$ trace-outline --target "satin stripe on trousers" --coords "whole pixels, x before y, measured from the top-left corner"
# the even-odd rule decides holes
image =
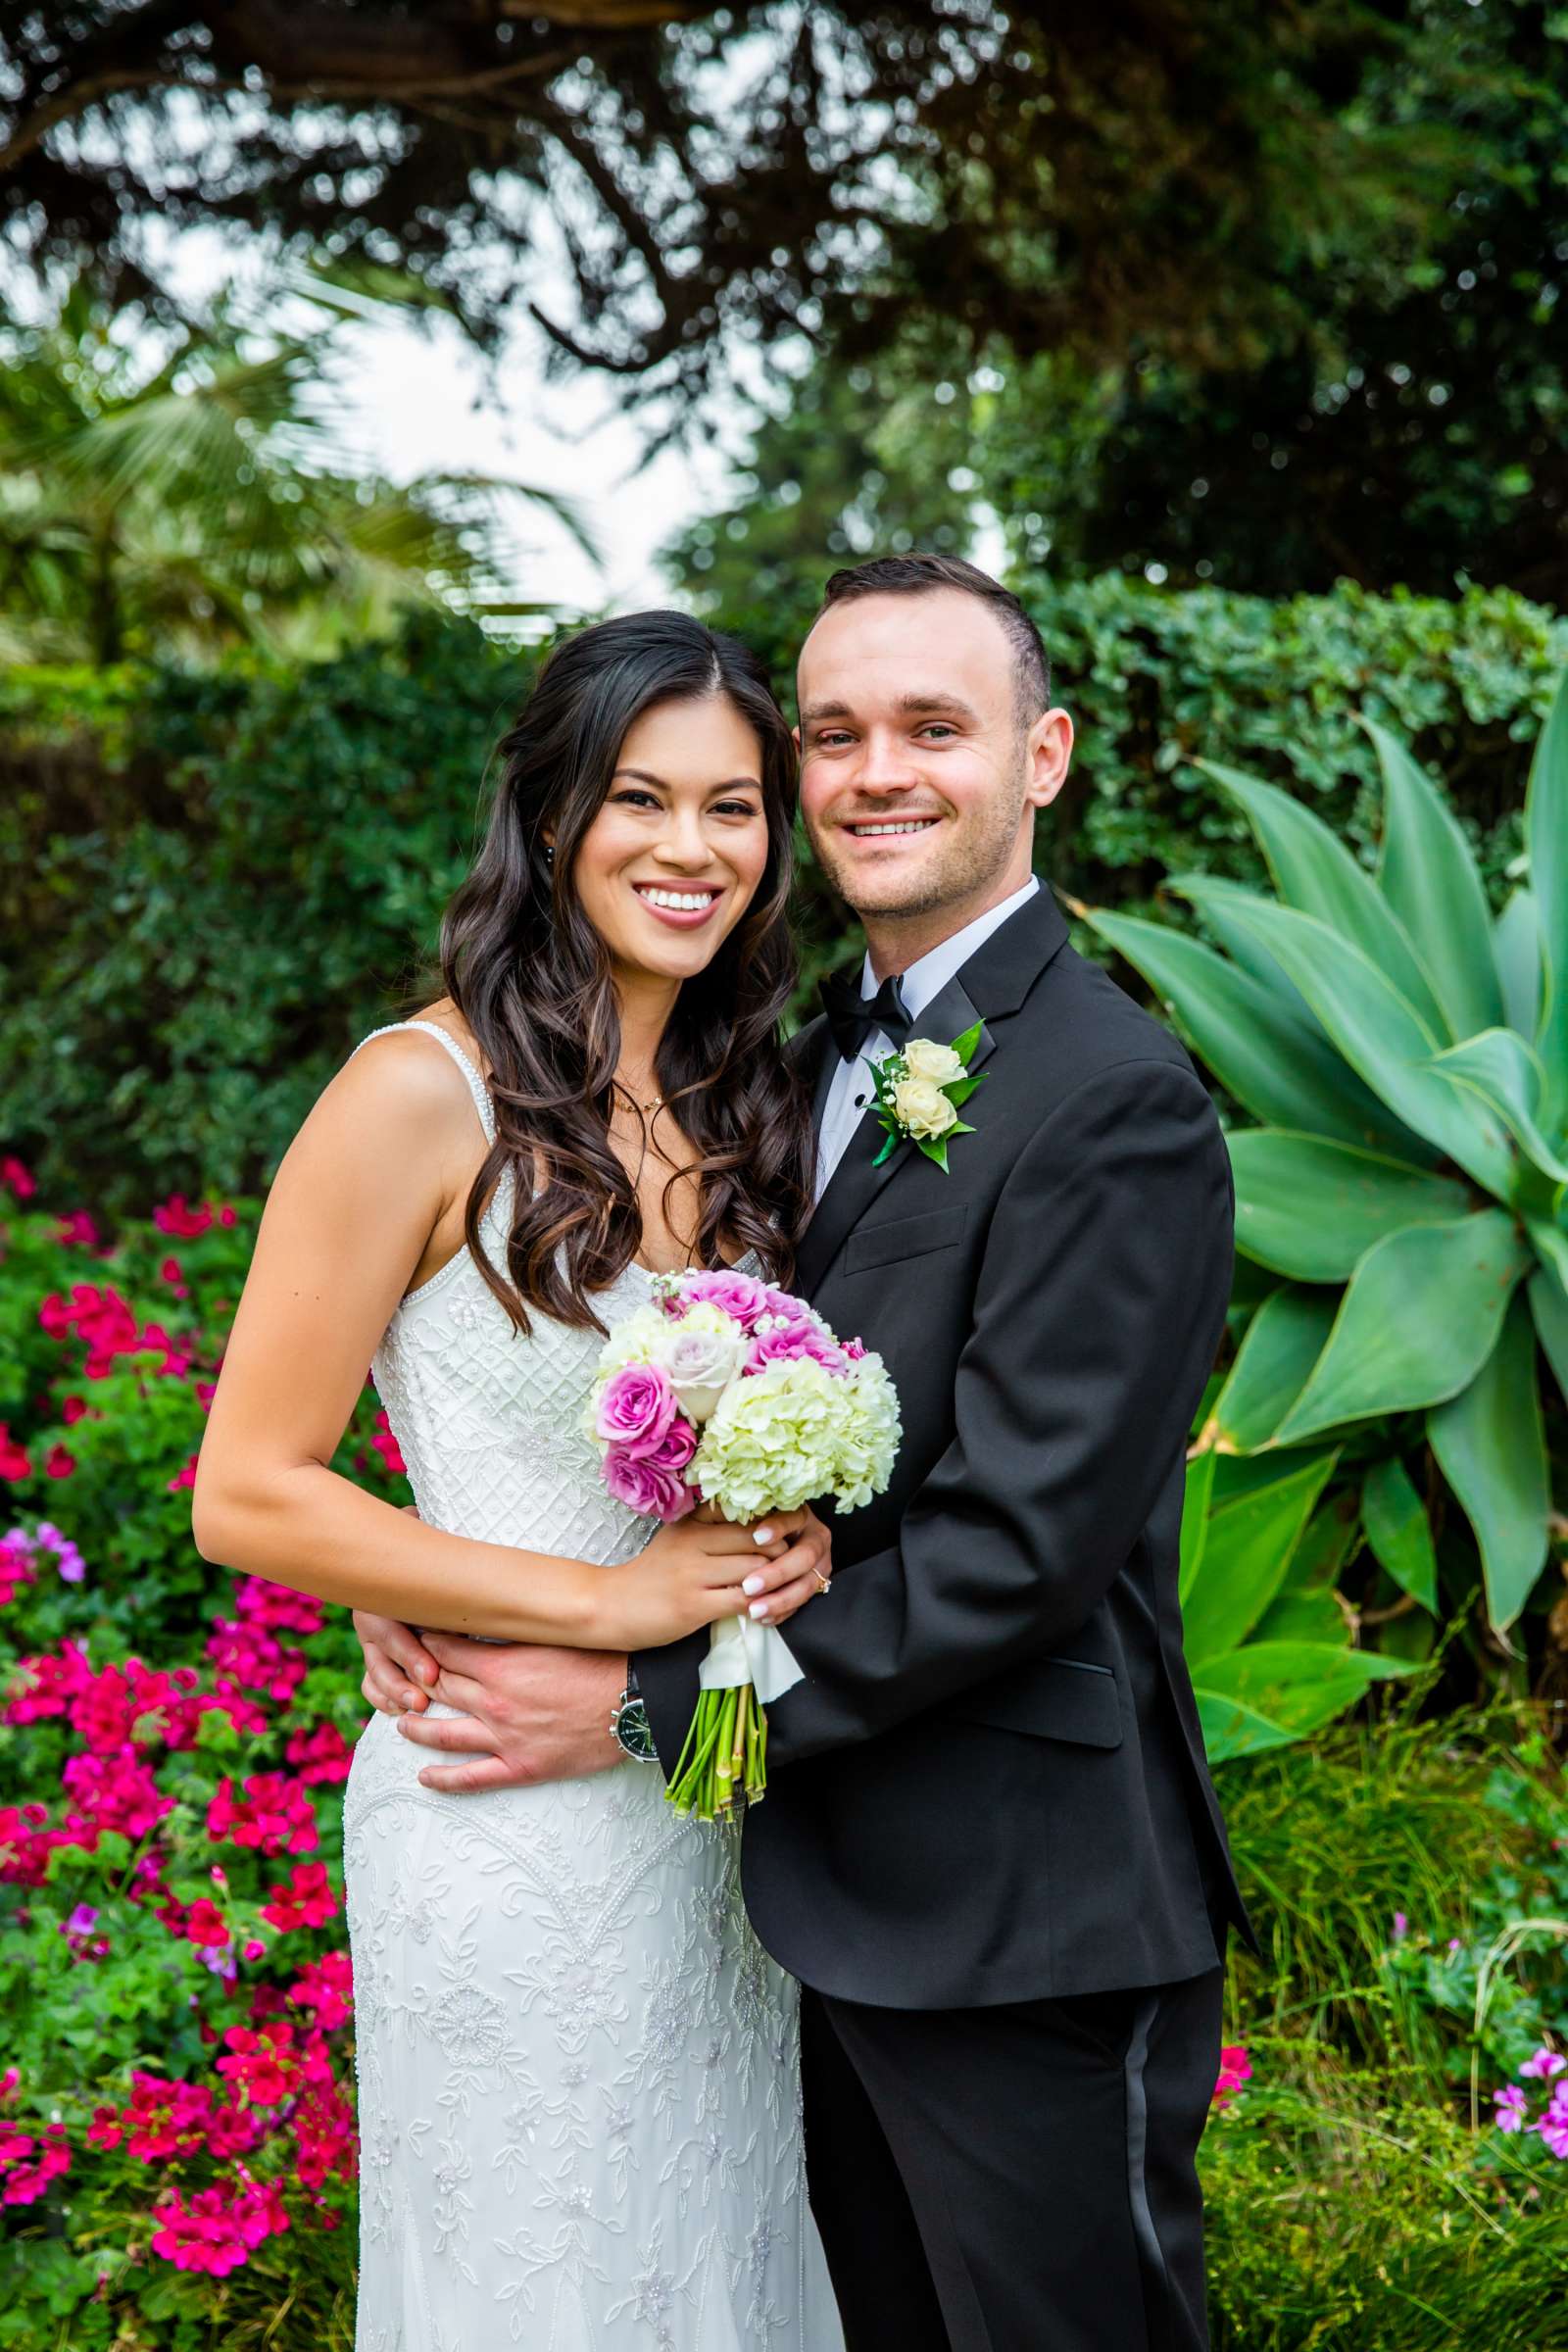
[[[1169,1986],[960,2011],[903,2013],[804,1993],[802,2042],[808,2185],[852,2352],[1206,2352],[1201,2209],[1195,2160],[1218,2068],[1222,1971]]]

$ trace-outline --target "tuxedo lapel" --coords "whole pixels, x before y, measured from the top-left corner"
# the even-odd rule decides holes
[[[1048,890],[1044,888],[987,941],[916,1018],[915,1034],[950,1045],[983,1018],[1013,1013],[1036,979],[1066,939],[1066,925]],[[816,1206],[797,1252],[797,1281],[808,1294],[820,1283],[851,1233],[889,1181],[917,1154],[912,1142],[900,1141],[880,1166],[874,1164],[887,1133],[866,1109]],[[828,1032],[815,1088],[815,1116],[818,1133],[838,1057]],[[984,1092],[973,1099],[977,1134],[955,1138],[953,1153],[984,1147]],[[976,1074],[995,1050],[997,1039],[986,1024],[967,1067]]]

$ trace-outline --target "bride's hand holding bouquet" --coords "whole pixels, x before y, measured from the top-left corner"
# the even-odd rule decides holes
[[[696,1570],[703,1592],[722,1592],[735,1554],[783,1535],[790,1548],[751,1577],[731,1581],[731,1607],[713,1610],[710,1652],[701,1671],[702,1697],[668,1792],[677,1809],[707,1820],[762,1795],[766,1777],[766,1705],[803,1678],[776,1625],[830,1579],[813,1546],[827,1534],[805,1507],[810,1497],[832,1495],[839,1510],[854,1508],[887,1488],[901,1433],[897,1396],[880,1360],[856,1340],[843,1343],[805,1300],[731,1269],[658,1278],[653,1301],[612,1332],[602,1352],[587,1414],[609,1491],[627,1506],[677,1528],[705,1505],[722,1515],[693,1528],[706,1562]],[[640,1557],[645,1573],[665,1539],[658,1537]]]

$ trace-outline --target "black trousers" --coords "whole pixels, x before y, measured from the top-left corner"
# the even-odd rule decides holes
[[[961,2011],[897,2012],[803,1992],[802,2042],[808,2187],[852,2352],[1202,2352],[1206,2345],[1201,2206],[1194,2160],[1217,2074],[1223,1971],[1171,1985]]]

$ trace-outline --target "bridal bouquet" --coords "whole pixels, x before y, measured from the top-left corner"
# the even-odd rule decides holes
[[[881,1360],[858,1340],[842,1342],[806,1302],[741,1271],[656,1276],[653,1301],[612,1331],[600,1357],[588,1413],[609,1492],[629,1508],[668,1523],[709,1501],[733,1523],[746,1525],[831,1494],[839,1511],[857,1507],[887,1488],[901,1432],[898,1398]],[[759,1801],[765,1788],[766,1705],[803,1677],[777,1630],[739,1616],[712,1629],[699,1706],[667,1794],[678,1810],[710,1822],[741,1801]]]

